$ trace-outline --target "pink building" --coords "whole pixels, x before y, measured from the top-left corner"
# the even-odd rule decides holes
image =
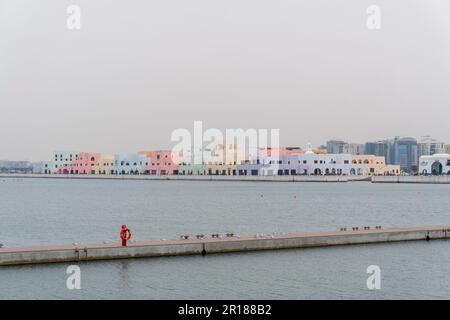
[[[180,159],[169,150],[161,150],[157,151],[143,151],[139,153],[144,155],[151,160],[145,168],[145,172],[148,174],[161,176],[166,175],[177,175],[179,171],[179,167]]]
[[[59,168],[57,173],[62,174],[98,174],[99,166],[99,161],[101,157],[100,153],[81,152],[77,155],[75,160],[71,161],[68,166]]]

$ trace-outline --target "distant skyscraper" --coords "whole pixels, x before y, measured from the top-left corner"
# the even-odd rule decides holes
[[[400,165],[402,171],[406,172],[410,172],[413,167],[417,166],[418,162],[418,149],[417,140],[413,138],[407,137],[402,138],[400,137],[395,137],[394,139],[386,140],[375,142],[366,142],[364,150],[365,154],[370,154],[378,156],[384,156],[387,164],[392,165]]]
[[[340,154],[344,153],[344,147],[347,143],[341,140],[330,140],[326,142],[326,145],[327,153],[332,154]]]
[[[358,155],[363,155],[365,150],[365,146],[364,144],[354,143],[347,143],[349,144],[345,144],[343,148],[343,153],[347,154]]]
[[[364,154],[369,155],[381,156],[385,157],[386,161],[387,164],[391,164],[390,161],[390,155],[389,142],[386,140],[382,141],[374,142],[367,142],[364,147]]]
[[[429,136],[424,136],[418,144],[418,157],[420,158],[421,156],[439,154],[446,153],[446,148],[445,143],[437,141],[436,139],[433,139]]]
[[[417,140],[413,138],[409,137],[405,137],[401,138],[397,137],[389,141],[390,147],[390,164],[400,165],[402,171],[411,172],[413,168],[418,165],[418,149]]]

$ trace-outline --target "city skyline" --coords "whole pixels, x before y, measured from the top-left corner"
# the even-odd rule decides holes
[[[304,145],[297,144],[287,145],[280,142],[280,147],[287,148],[299,148],[306,151],[310,146],[314,149],[328,149],[328,153],[346,153],[358,155],[359,154],[375,154],[366,150],[368,144],[383,142],[387,142],[396,138],[410,138],[415,139],[417,144],[429,144],[430,142],[434,142],[438,144],[442,144],[442,148],[441,152],[430,152],[431,154],[438,153],[448,153],[450,150],[450,142],[437,139],[428,135],[424,135],[419,137],[394,135],[396,136],[386,137],[378,139],[373,139],[366,141],[356,141],[334,137],[327,139],[321,143],[315,145],[310,142],[305,143]],[[2,157],[0,151],[0,161],[26,161],[33,162],[46,161],[48,155],[55,152],[73,150],[86,150],[86,152],[100,152],[104,154],[109,154],[113,155],[118,154],[135,154],[138,152],[142,152],[146,150],[170,150],[178,143],[174,142],[169,142],[168,147],[152,146],[145,146],[141,148],[127,151],[117,150],[108,150],[106,151],[100,147],[95,149],[77,148],[55,148],[51,149],[45,154],[43,158],[15,158],[6,156]],[[326,147],[329,142],[337,142],[347,146],[349,148],[336,152],[335,150],[331,151]],[[363,152],[351,152],[353,145],[361,145]],[[425,152],[420,153],[418,149],[419,156],[428,154]],[[204,148],[209,143],[204,142]],[[282,142],[282,137],[279,138]]]

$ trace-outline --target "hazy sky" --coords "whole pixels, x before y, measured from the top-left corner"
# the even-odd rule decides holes
[[[450,143],[450,1],[446,0],[270,0],[70,0],[0,0],[0,159],[48,159],[53,150],[64,149],[109,152],[132,152],[144,149],[173,147],[169,134],[176,128],[193,129],[193,120],[202,120],[206,128],[280,128],[281,144],[305,146],[308,141],[317,146],[334,137],[357,143],[400,135],[417,136],[430,135]],[[380,5],[382,11],[381,30],[368,30],[366,8],[372,4]],[[81,30],[68,30],[66,9],[71,3],[81,7]]]

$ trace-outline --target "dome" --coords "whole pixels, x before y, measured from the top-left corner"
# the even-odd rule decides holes
[[[306,147],[307,151],[306,150],[305,154],[314,154],[313,150],[312,152],[312,147],[311,143],[308,143],[307,145],[307,149]]]
[[[448,158],[450,157],[450,154],[445,154],[445,153],[443,154],[435,154],[430,157]]]

